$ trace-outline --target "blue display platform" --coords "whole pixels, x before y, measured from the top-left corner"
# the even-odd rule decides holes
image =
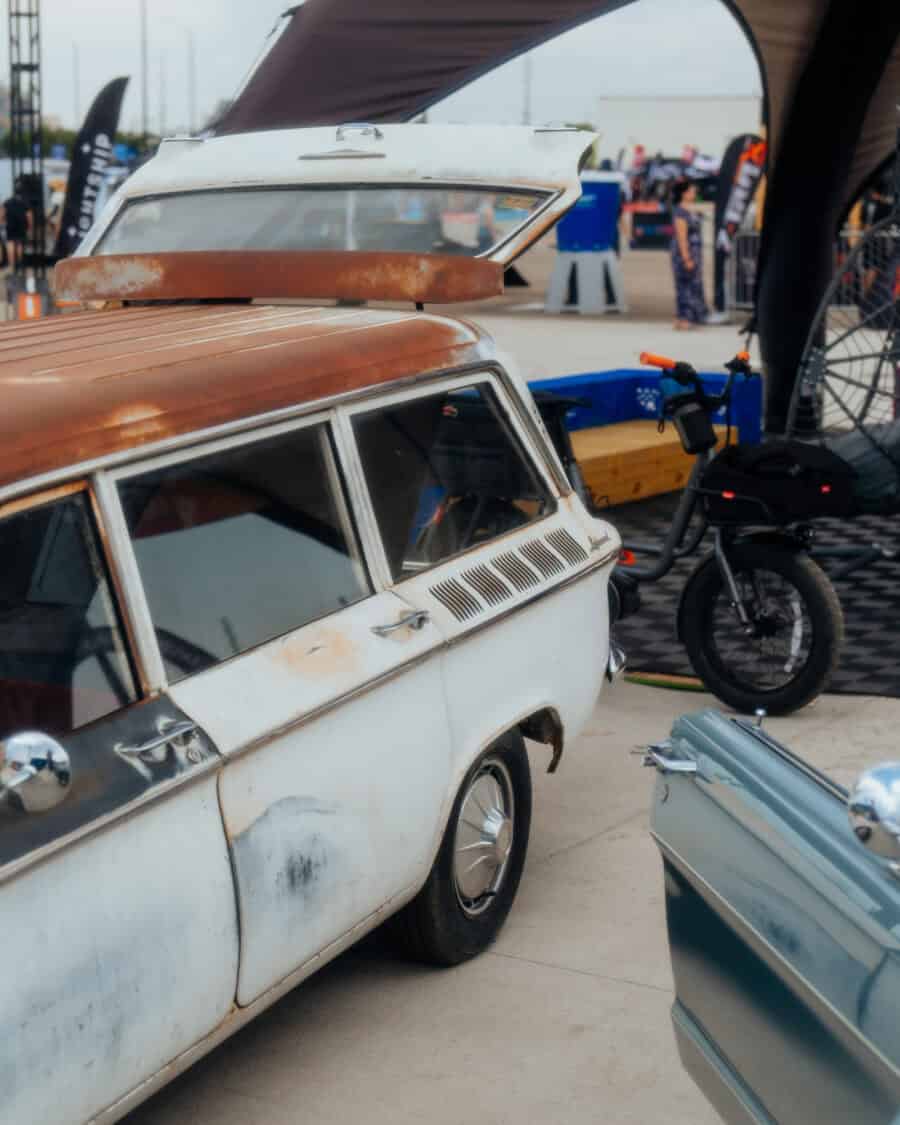
[[[573,407],[567,415],[567,426],[572,431],[643,419],[652,420],[659,417],[661,401],[660,374],[648,369],[617,369],[612,371],[584,373],[528,382],[532,390],[544,390],[583,400],[586,405]],[[762,384],[759,378],[739,379],[734,383],[731,408],[731,423],[737,428],[742,443],[759,444],[762,434]],[[720,393],[728,377],[725,373],[699,372],[701,380],[710,393]],[[717,412],[713,419],[716,424],[726,424],[725,409]]]

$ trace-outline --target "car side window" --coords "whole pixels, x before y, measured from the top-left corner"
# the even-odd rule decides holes
[[[356,602],[371,592],[352,527],[326,425],[313,425],[285,434],[153,470],[119,481],[119,492],[167,675],[174,682]]]
[[[421,397],[354,415],[353,426],[366,480],[393,579],[405,578],[479,544],[495,539],[553,511],[554,501],[502,413],[493,390],[487,383]]]
[[[0,520],[0,548],[4,562],[0,578],[0,739],[26,729],[61,736],[137,700],[137,689],[92,516],[84,493],[42,504]]]

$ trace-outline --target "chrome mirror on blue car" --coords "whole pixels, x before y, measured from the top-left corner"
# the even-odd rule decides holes
[[[879,765],[863,772],[849,797],[848,808],[851,825],[855,834],[862,844],[878,856],[895,861],[900,860],[900,761]]]

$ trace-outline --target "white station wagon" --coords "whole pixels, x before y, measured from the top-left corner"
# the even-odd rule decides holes
[[[169,144],[117,194],[80,254],[57,267],[57,296],[106,306],[1,329],[3,411],[0,415],[0,892],[7,966],[0,978],[3,1121],[21,1125],[114,1121],[386,917],[414,956],[452,965],[492,941],[510,909],[525,861],[532,801],[524,737],[549,744],[552,767],[588,718],[609,665],[607,582],[621,545],[612,527],[590,515],[572,489],[530,395],[475,326],[421,308],[500,291],[503,267],[575,200],[585,133],[397,127],[298,131]],[[496,173],[472,175],[473,152],[493,153]],[[379,297],[404,308],[357,307]]]

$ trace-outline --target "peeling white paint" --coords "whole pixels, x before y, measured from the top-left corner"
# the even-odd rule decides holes
[[[0,977],[0,1081],[3,1121],[18,1125],[86,1122],[219,1025],[232,1007],[238,966],[238,936],[232,877],[216,797],[214,777],[130,817],[111,833],[100,833],[0,888],[7,965]]]

